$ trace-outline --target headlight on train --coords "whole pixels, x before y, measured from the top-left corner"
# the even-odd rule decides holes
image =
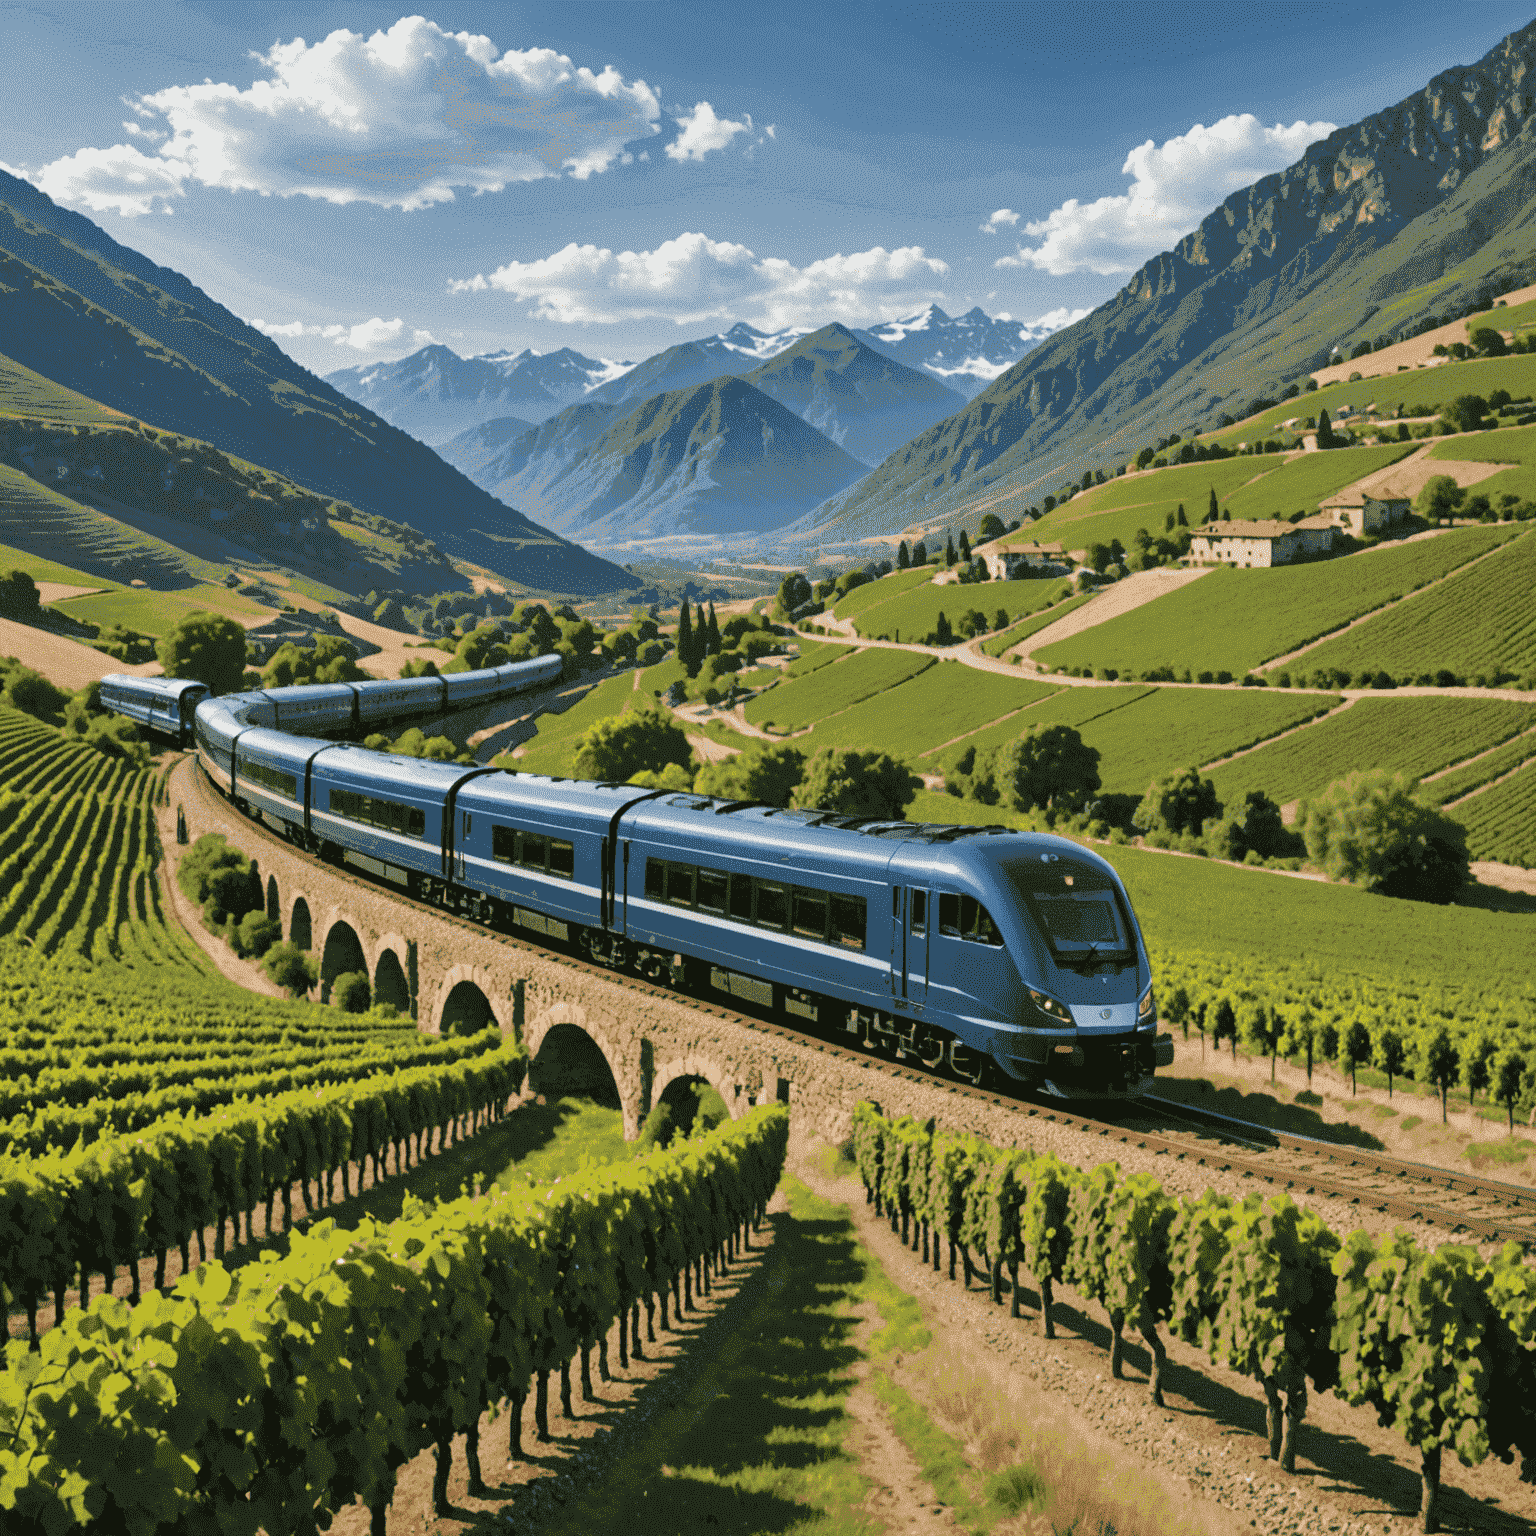
[[[1145,1025],[1153,1021],[1156,1015],[1156,1009],[1153,989],[1150,985],[1139,1001],[1137,1019],[1139,1025]]]
[[[1071,1013],[1064,1005],[1048,995],[1031,988],[1027,990],[1032,1001],[1039,1010],[1054,1020],[1069,1024],[1073,1022]]]

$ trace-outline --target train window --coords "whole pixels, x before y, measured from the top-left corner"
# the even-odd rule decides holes
[[[863,950],[865,946],[865,938],[867,922],[865,898],[851,897],[835,893],[830,896],[830,914],[831,922],[830,941],[842,947]]]
[[[518,863],[521,867],[543,872],[547,867],[549,839],[543,835],[524,832],[520,832],[518,839]]]
[[[789,914],[788,889],[783,883],[754,880],[755,900],[755,924],[759,926],[782,931],[786,928]]]
[[[333,814],[388,832],[419,838],[425,836],[425,814],[422,809],[387,800],[334,788],[330,791],[329,808]]]
[[[666,867],[664,861],[648,857],[646,864],[645,894],[648,899],[659,901],[665,900],[665,873]]]
[[[752,917],[753,891],[753,881],[751,876],[735,873],[731,878],[729,916],[736,920],[749,923]]]
[[[566,879],[574,879],[574,851],[573,844],[567,841],[551,839],[550,847],[549,873],[553,876]]]
[[[1000,933],[984,906],[972,896],[941,892],[939,905],[941,933],[989,945],[1000,946],[1003,942]]]
[[[913,934],[922,936],[926,930],[926,891],[914,890],[911,893],[910,927]]]
[[[239,777],[259,785],[271,792],[296,801],[298,797],[297,776],[263,764],[247,761],[240,764],[237,770]]]
[[[726,914],[729,876],[724,872],[701,868],[698,872],[697,889],[697,905],[700,910],[722,916]]]
[[[692,866],[669,862],[666,867],[666,899],[669,904],[691,907],[693,903],[694,870]]]
[[[512,828],[498,825],[493,827],[492,836],[492,856],[496,861],[511,864],[515,862],[516,831]]]
[[[793,891],[792,902],[792,931],[799,936],[824,942],[826,938],[827,920],[827,896],[825,892],[796,887]]]

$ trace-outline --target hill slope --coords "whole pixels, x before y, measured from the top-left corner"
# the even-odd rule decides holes
[[[40,374],[104,404],[261,464],[318,493],[419,528],[449,552],[531,585],[569,592],[610,591],[629,584],[623,572],[566,543],[490,497],[414,439],[344,398],[183,277],[120,245],[87,219],[59,208],[26,182],[0,172],[0,351]]]
[[[837,541],[896,531],[918,519],[942,515],[998,479],[1051,492],[1090,466],[1119,464],[1160,431],[1184,430],[1326,362],[1330,346],[1408,329],[1416,318],[1491,283],[1496,290],[1516,286],[1536,254],[1531,230],[1536,207],[1536,136],[1525,79],[1536,58],[1535,23],[1506,39],[1475,66],[1449,69],[1406,100],[1312,145],[1295,165],[1231,196],[1174,249],[1148,262],[1112,300],[1030,352],[960,412],[891,455],[871,476],[803,521],[794,533],[803,539]]]

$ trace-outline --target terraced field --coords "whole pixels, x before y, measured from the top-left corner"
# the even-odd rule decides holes
[[[891,600],[931,580],[938,567],[926,565],[915,569],[893,571],[884,577],[855,588],[837,602],[832,612],[839,618],[851,618],[868,608]]]
[[[1536,725],[1536,706],[1498,699],[1429,698],[1422,697],[1363,699],[1335,715],[1213,770],[1210,775],[1224,804],[1238,803],[1249,790],[1261,790],[1281,804],[1315,794],[1355,770],[1382,767],[1420,777],[1488,749]]]
[[[1085,594],[1059,602],[1048,610],[1035,613],[1007,630],[986,640],[981,647],[983,653],[993,657],[1000,657],[1007,651],[1083,605],[1091,594]]]
[[[1469,679],[1479,674],[1523,677],[1536,672],[1536,534],[1527,532],[1500,551],[1440,585],[1312,649],[1299,664],[1307,670],[1340,669],[1355,675],[1385,671],[1400,682],[1446,670]]]
[[[1528,730],[1502,746],[1478,755],[1476,759],[1444,773],[1421,786],[1421,795],[1436,804],[1443,804],[1464,797],[1512,772],[1536,757],[1536,730]]]
[[[1369,474],[1375,473],[1408,456],[1420,446],[1417,442],[1384,447],[1363,447],[1303,455],[1284,465],[1281,469],[1235,491],[1223,504],[1235,519],[1288,518],[1296,512],[1315,513],[1320,501]]]
[[[744,708],[747,721],[761,729],[787,733],[805,728],[837,712],[894,687],[936,663],[930,656],[903,651],[880,649],[859,652],[828,666],[784,682],[751,699]]]
[[[967,610],[981,611],[991,625],[999,608],[1006,612],[1010,622],[1035,613],[1070,594],[1070,584],[1059,579],[936,585],[929,583],[914,584],[907,591],[863,608],[852,617],[855,629],[862,638],[921,641],[936,628],[939,613],[944,613],[953,627]]]
[[[1221,569],[1158,600],[1037,652],[1037,660],[1050,667],[1115,669],[1128,678],[1168,666],[1176,673],[1227,670],[1236,677],[1321,637],[1384,604],[1441,577],[1514,536],[1523,525],[1500,525],[1449,531],[1436,537],[1314,564],[1258,570]]]
[[[1488,860],[1536,869],[1536,767],[1528,764],[1510,778],[1449,808],[1448,813],[1467,827],[1469,851],[1474,859]],[[1528,958],[1530,943],[1528,932],[1522,940]]]
[[[1055,695],[1029,707],[1027,714],[1008,720],[1002,720],[976,731],[938,753],[931,751],[921,755],[918,766],[926,771],[950,771],[957,760],[970,748],[983,752],[1011,741],[1027,728],[1059,724],[1068,725],[1085,732],[1090,723],[1137,702],[1156,691],[1147,687],[1128,686],[1101,688],[1064,688]]]

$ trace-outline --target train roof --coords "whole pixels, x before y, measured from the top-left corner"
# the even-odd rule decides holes
[[[139,691],[150,691],[169,697],[179,697],[190,690],[209,691],[206,684],[193,680],[155,676],[142,676],[123,674],[106,674],[100,680],[103,685],[113,685]]]
[[[313,772],[316,778],[330,782],[347,781],[351,775],[366,776],[369,782],[384,791],[393,786],[404,792],[426,793],[441,798],[470,771],[462,765],[376,751],[349,743],[325,743],[310,739],[309,748],[321,747],[314,759]]]

